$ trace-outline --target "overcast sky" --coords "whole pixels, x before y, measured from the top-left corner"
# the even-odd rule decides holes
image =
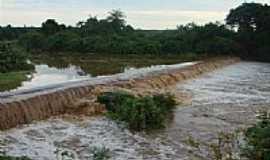
[[[44,21],[49,18],[55,19],[60,23],[64,23],[70,25],[75,25],[78,21],[86,19],[90,14],[102,18],[106,16],[108,11],[115,9],[120,9],[126,13],[128,23],[132,25],[136,28],[153,29],[159,29],[174,28],[179,24],[185,24],[189,22],[194,22],[199,24],[203,24],[212,21],[221,21],[223,22],[230,9],[237,6],[245,0],[0,0],[0,25],[4,25],[11,24],[15,26],[21,26],[25,25],[38,26]],[[253,0],[256,2],[266,3],[270,4],[270,0]],[[248,2],[252,1],[246,0]]]

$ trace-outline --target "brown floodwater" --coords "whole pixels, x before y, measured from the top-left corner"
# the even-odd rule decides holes
[[[191,104],[179,105],[175,111],[173,117],[164,129],[148,133],[132,133],[128,130],[103,116],[88,118],[86,117],[79,120],[70,119],[69,117],[61,118],[52,118],[48,120],[35,123],[6,131],[0,132],[0,152],[4,152],[9,155],[25,155],[36,160],[55,160],[59,152],[66,151],[75,154],[81,160],[86,160],[91,158],[90,151],[92,147],[101,146],[105,146],[110,149],[111,159],[123,160],[130,159],[137,159],[156,160],[160,159],[167,160],[212,159],[213,152],[208,146],[212,144],[217,143],[217,139],[220,133],[231,133],[240,128],[244,128],[254,123],[258,112],[264,110],[269,110],[270,100],[270,64],[266,63],[248,62],[240,62],[206,74],[194,80],[188,80],[183,83],[179,83],[175,88],[176,92],[184,92],[192,96]]]

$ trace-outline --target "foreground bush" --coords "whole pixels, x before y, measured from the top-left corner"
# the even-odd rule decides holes
[[[137,131],[147,130],[152,129],[158,129],[164,127],[164,124],[168,116],[172,111],[175,107],[176,103],[173,96],[169,95],[159,95],[140,97],[136,97],[132,95],[126,93],[120,92],[107,92],[98,97],[98,101],[103,104],[105,104],[108,111],[108,116],[113,119],[118,121],[123,122],[131,129]]]
[[[249,159],[256,160],[270,160],[270,120],[268,116],[267,118],[267,114],[263,114],[260,118],[261,119],[257,124],[252,127],[248,128],[248,129],[245,133],[245,134],[247,145],[244,149],[244,156],[248,157]]]

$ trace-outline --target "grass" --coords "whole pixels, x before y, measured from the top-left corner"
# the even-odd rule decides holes
[[[108,114],[107,114],[110,118],[123,123],[127,125],[129,129],[136,131],[150,130],[155,129],[159,129],[165,127],[165,123],[176,104],[173,96],[168,94],[140,97],[136,97],[127,93],[121,92],[106,92],[98,97],[98,102],[104,104],[108,110]]]
[[[29,74],[29,71],[22,71],[18,72],[14,72],[4,73],[0,73],[0,92],[2,91],[6,91],[17,88],[19,85],[20,87],[22,82],[27,80],[28,78],[27,79],[27,74]]]
[[[24,157],[19,157],[5,156],[0,156],[0,160],[31,160],[30,158],[23,156]]]
[[[104,147],[94,147],[91,149],[91,153],[93,156],[93,160],[106,160],[110,158],[110,154],[109,156],[110,151],[109,149],[103,146]]]
[[[245,133],[245,140],[247,143],[247,144],[243,149],[243,156],[253,160],[270,160],[270,120],[269,116],[265,113],[264,113],[259,117],[260,121],[253,126],[247,129],[247,130]]]

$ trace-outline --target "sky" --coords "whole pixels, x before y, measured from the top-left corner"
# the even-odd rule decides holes
[[[147,29],[170,29],[174,28],[178,25],[194,22],[198,24],[205,24],[205,23],[218,21],[223,22],[230,9],[236,7],[246,1],[244,0],[0,0],[0,25],[3,26],[10,24],[13,26],[39,26],[47,19],[56,19],[58,23],[63,23],[74,26],[78,21],[86,20],[89,15],[96,16],[99,18],[103,18],[107,16],[109,11],[113,9],[120,9],[125,13],[127,22],[136,28]],[[270,4],[270,0],[245,0],[248,2],[257,2]]]

